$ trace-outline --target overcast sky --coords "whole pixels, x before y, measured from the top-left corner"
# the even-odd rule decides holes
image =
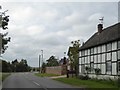
[[[6,31],[9,31],[9,35],[12,38],[10,44],[9,42],[9,47],[3,57],[9,61],[11,61],[17,59],[23,59],[21,58],[27,59],[29,65],[34,67],[38,66],[38,54],[41,54],[41,50],[43,50],[44,56],[44,61],[50,57],[51,55],[55,55],[59,59],[64,56],[64,52],[67,52],[69,47],[71,44],[70,42],[74,40],[81,40],[81,42],[85,41],[90,38],[90,36],[97,32],[97,25],[99,22],[99,18],[103,17],[104,15],[104,28],[105,28],[118,22],[118,3],[116,2],[17,2],[13,1],[15,2],[4,2],[1,3],[2,9],[3,11],[7,9],[10,10],[6,13],[10,16],[9,29]]]

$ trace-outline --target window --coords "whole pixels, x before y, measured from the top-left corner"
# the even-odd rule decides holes
[[[90,55],[90,49],[88,49],[88,55]]]
[[[94,71],[94,62],[92,62],[90,63],[91,71]]]
[[[93,54],[94,50],[95,49],[91,48],[91,54]]]
[[[112,63],[112,74],[115,75],[117,74],[116,65],[117,67],[116,63]]]
[[[105,74],[105,64],[101,64],[102,69],[101,67],[101,73],[104,74]]]
[[[107,44],[107,51],[111,51],[111,43],[109,44]]]
[[[118,51],[118,59],[120,59],[120,51]]]
[[[97,63],[98,60],[97,55],[94,55],[94,63]]]
[[[86,56],[85,58],[85,62],[87,65],[88,61],[88,58]]]
[[[88,50],[85,50],[85,55],[88,55]]]
[[[91,57],[91,62],[95,60],[93,60],[94,58],[92,55]]]
[[[107,60],[111,60],[111,53],[107,53]]]
[[[82,56],[84,56],[84,49],[81,53]]]
[[[90,63],[90,56],[88,56],[88,63]]]
[[[98,57],[98,63],[102,62],[101,61],[101,54],[99,54]]]
[[[117,61],[117,53],[116,52],[112,52],[112,61]]]
[[[84,64],[84,57],[82,57],[81,65],[82,64]]]
[[[79,55],[81,58],[81,52],[80,50]]]
[[[79,58],[79,64],[81,64],[82,60],[83,59]]]
[[[120,49],[120,41],[118,41],[118,49]]]
[[[97,52],[97,47],[95,47],[94,50],[94,54],[98,53]]]
[[[109,72],[113,69],[112,68],[111,69],[112,65],[110,61],[109,60],[106,64],[106,71]]]
[[[117,44],[118,43],[114,42],[112,44],[112,50],[116,50],[117,48]]]
[[[105,45],[102,45],[102,52],[106,52],[106,48]]]
[[[98,53],[101,53],[101,46],[99,46],[98,49]]]
[[[102,62],[105,62],[105,54],[102,54]]]
[[[118,72],[120,72],[120,61],[118,61]]]

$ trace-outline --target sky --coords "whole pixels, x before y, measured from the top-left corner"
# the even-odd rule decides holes
[[[8,36],[12,37],[11,38],[11,42],[7,45],[9,46],[5,53],[6,54],[1,55],[8,61],[12,61],[16,59],[21,60],[22,58],[27,60],[28,64],[29,65],[33,67],[38,67],[38,55],[42,54],[41,50],[43,50],[44,61],[46,61],[49,57],[53,55],[58,58],[61,59],[64,55],[64,51],[67,54],[68,49],[71,45],[71,41],[78,40],[82,43],[89,39],[96,31],[97,33],[97,26],[100,21],[98,20],[102,17],[104,17],[104,22],[103,20],[104,28],[105,28],[115,24],[118,22],[118,2],[87,2],[89,1],[83,2],[75,2],[75,0],[71,2],[65,2],[61,1],[57,2],[41,2],[34,0],[36,1],[26,1],[22,0],[19,2],[16,0],[10,0],[5,2],[1,2],[0,5],[2,6],[2,10],[0,10],[1,11],[7,10],[9,11],[5,14],[10,16],[9,20],[10,19],[8,27],[9,29],[5,31],[1,30],[4,34],[4,32],[9,32]]]

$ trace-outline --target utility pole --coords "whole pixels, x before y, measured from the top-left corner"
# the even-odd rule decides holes
[[[41,61],[40,63],[41,57],[41,55],[39,55],[39,74],[41,70],[40,69],[40,65]]]
[[[41,57],[42,61],[41,66],[41,72],[42,74],[42,70],[43,60],[43,50],[41,50]]]

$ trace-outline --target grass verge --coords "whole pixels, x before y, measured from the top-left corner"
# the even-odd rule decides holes
[[[58,76],[60,75],[52,74],[40,73],[35,73],[36,76],[43,77],[49,77]]]
[[[3,81],[11,74],[9,73],[2,73],[2,76],[0,77],[2,80]]]
[[[98,81],[100,82],[93,80],[82,80],[75,78],[55,78],[57,79],[53,79],[67,84],[69,84],[75,86],[83,87],[88,88],[109,88],[113,89],[111,88],[118,89],[117,85],[113,85],[112,83],[105,81]]]

